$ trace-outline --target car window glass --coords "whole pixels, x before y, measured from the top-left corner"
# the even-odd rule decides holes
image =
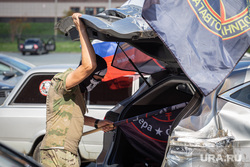
[[[28,80],[24,87],[21,90],[21,91],[14,100],[13,102],[16,103],[32,103],[45,104],[46,102],[46,97],[45,95],[49,85],[48,84],[54,75],[35,75],[28,79]]]
[[[140,76],[139,79],[139,86],[140,86],[145,82],[143,78]],[[142,76],[147,80],[149,77],[149,75],[144,75],[146,76]]]
[[[3,74],[3,72],[7,71],[11,71],[15,73],[17,77],[18,76],[21,76],[22,74],[22,73],[16,70],[5,64],[1,63],[0,64],[0,74],[3,78],[4,77]]]
[[[114,105],[128,97],[130,97],[132,94],[132,86],[133,78],[131,77],[121,77],[106,82],[102,82],[99,84],[89,93],[88,94],[86,98],[87,99],[87,104],[107,105]]]
[[[141,86],[144,82],[144,81],[140,76],[139,78],[139,86]]]
[[[27,71],[32,67],[30,67],[13,59],[7,58],[2,58],[4,62],[11,64],[11,65],[20,69],[26,72]]]
[[[250,104],[250,85],[247,86],[232,94],[229,96],[232,98],[245,103],[248,104]]]
[[[0,71],[2,76],[2,72],[7,71],[11,71],[11,68],[8,66],[2,63],[0,63]]]
[[[26,44],[38,44],[40,42],[37,40],[30,40],[26,41]]]

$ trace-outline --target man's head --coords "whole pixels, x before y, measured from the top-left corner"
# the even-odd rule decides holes
[[[106,62],[103,58],[98,55],[96,55],[96,60],[97,66],[95,70],[83,81],[79,84],[79,86],[81,90],[82,94],[83,93],[86,91],[90,92],[95,86],[101,82],[101,79],[103,79],[107,71],[107,66]],[[81,64],[81,60],[79,65],[80,66]]]

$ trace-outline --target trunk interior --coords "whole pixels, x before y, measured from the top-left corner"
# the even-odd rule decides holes
[[[154,85],[145,92],[140,95],[134,99],[132,103],[125,107],[120,116],[120,120],[130,118],[138,115],[143,114],[159,109],[166,107],[171,106],[185,102],[189,102],[194,95],[195,91],[190,82],[186,77],[182,76],[170,76],[163,80],[159,79],[162,77],[156,76],[152,76],[151,80],[158,83]],[[156,149],[157,153],[155,155],[151,149],[147,150],[148,147],[145,145],[141,147],[139,146],[139,150],[137,146],[143,144],[139,140],[138,138],[130,137],[123,131],[118,127],[117,132],[115,138],[115,144],[112,150],[111,156],[109,156],[113,158],[108,160],[108,165],[113,166],[127,166],[125,167],[149,166],[153,167],[160,166],[164,156],[166,145],[163,150],[157,150],[157,146]],[[182,109],[175,111],[178,112],[171,116],[172,121],[184,110]],[[156,80],[161,80],[160,83]],[[169,123],[172,124],[173,122]]]

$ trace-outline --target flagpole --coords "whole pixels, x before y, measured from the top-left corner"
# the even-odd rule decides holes
[[[172,111],[180,109],[185,107],[188,103],[189,102],[186,102],[182,103],[168,107],[167,107],[160,109],[147,113],[136,116],[126,119],[118,121],[113,123],[113,125],[108,125],[95,129],[88,131],[83,133],[82,136],[85,136],[90,134],[95,133],[102,130],[102,128],[107,127],[116,127],[121,125],[125,123],[129,123],[135,121],[136,121],[141,118],[145,118],[154,116],[169,112],[170,111]]]

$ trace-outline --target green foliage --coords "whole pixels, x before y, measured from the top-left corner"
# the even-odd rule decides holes
[[[24,29],[23,31],[23,35],[34,35],[38,36],[45,35],[54,35],[54,23],[22,23],[25,24],[30,24],[30,26],[29,27]]]
[[[30,24],[28,23],[23,23],[28,19],[22,18],[16,18],[18,19],[13,19],[9,21],[10,28],[9,31],[10,29],[11,41],[13,42],[15,41],[15,37],[17,36],[21,36],[24,29],[29,28],[30,26]]]
[[[0,34],[9,34],[10,26],[10,24],[6,23],[1,23],[0,21]]]
[[[69,11],[64,11],[64,13],[65,17],[70,16],[72,16],[74,12],[71,10],[67,10]]]

